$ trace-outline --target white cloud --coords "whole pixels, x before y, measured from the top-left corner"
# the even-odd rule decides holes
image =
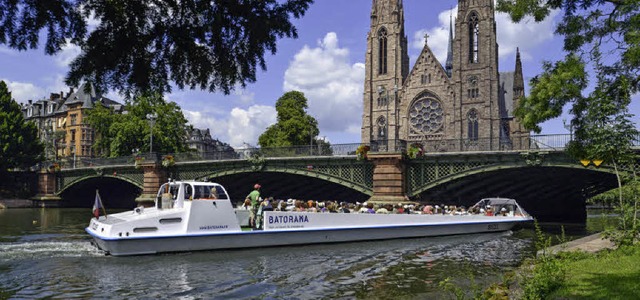
[[[62,48],[61,51],[57,53],[54,57],[56,63],[59,67],[68,68],[70,63],[82,52],[79,46],[72,44],[68,41]]]
[[[339,47],[337,33],[330,32],[321,40],[315,49],[305,45],[295,56],[285,73],[283,87],[285,91],[295,90],[303,92],[309,101],[309,114],[318,120],[322,136],[328,133],[345,132],[353,133],[355,141],[359,140],[361,122],[363,89],[365,73],[365,67],[363,63],[352,64],[349,60],[349,49]]]
[[[0,79],[6,83],[11,94],[13,99],[20,103],[25,103],[29,100],[38,100],[47,95],[45,89],[33,84],[34,83],[12,81],[5,79]]]
[[[277,114],[274,106],[254,105],[245,110],[237,107],[232,109],[230,114],[230,118],[228,121],[227,136],[229,144],[234,147],[239,147],[245,142],[254,146],[257,145],[257,141],[260,134],[262,134],[267,127],[275,123]]]
[[[559,12],[554,10],[543,22],[537,23],[531,18],[526,18],[518,23],[513,23],[508,15],[504,13],[496,13],[497,39],[499,46],[499,57],[513,56],[518,46],[524,59],[530,59],[529,49],[532,49],[552,39],[554,34],[555,19]],[[426,29],[422,29],[415,32],[411,44],[414,49],[421,50],[424,46],[424,36],[428,33],[428,43],[431,49],[442,64],[446,61],[448,43],[449,39],[450,16],[457,16],[458,7],[457,6],[452,9],[441,12],[438,16],[439,26],[434,28]],[[453,21],[455,26],[455,18]]]
[[[217,118],[212,114],[202,111],[198,111],[182,110],[190,124],[197,128],[206,129],[210,129],[212,137],[228,143],[233,147],[239,147],[246,143],[256,147],[259,135],[263,133],[267,127],[275,123],[277,114],[274,107],[263,105],[254,105],[245,110],[237,107],[232,109],[227,118]]]
[[[255,102],[255,93],[250,91],[246,90],[239,86],[236,86],[233,93],[237,97],[237,101],[241,104],[245,106],[252,104]]]

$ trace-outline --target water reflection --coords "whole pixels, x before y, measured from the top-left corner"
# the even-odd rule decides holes
[[[464,285],[468,285],[470,276],[482,285],[497,281],[507,271],[517,267],[526,256],[533,253],[530,229],[501,233],[355,243],[226,251],[217,251],[117,258],[104,255],[90,244],[90,238],[83,232],[91,213],[86,209],[24,209],[4,211],[0,220],[0,298],[179,298],[183,299],[220,298],[248,299],[259,298],[289,299],[294,298],[439,298],[443,295],[438,283],[448,277]]]

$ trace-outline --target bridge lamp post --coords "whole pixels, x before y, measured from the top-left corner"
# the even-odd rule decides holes
[[[155,122],[157,118],[157,114],[154,112],[155,113],[150,113],[146,115],[147,120],[148,119],[150,126],[151,130],[150,141],[150,154],[154,153],[153,152],[153,128],[155,124]]]

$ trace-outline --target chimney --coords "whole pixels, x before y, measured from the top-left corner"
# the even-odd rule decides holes
[[[32,104],[32,100],[28,100],[28,104],[31,105]]]
[[[74,88],[72,87],[70,87],[69,94],[72,94],[74,92]]]
[[[64,94],[62,90],[60,93],[60,98],[64,98]]]

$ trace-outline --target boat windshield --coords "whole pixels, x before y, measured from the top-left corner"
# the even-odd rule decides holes
[[[481,208],[490,208],[496,215],[500,214],[514,216],[512,215],[528,216],[528,213],[522,209],[514,199],[504,198],[484,198],[475,205]]]
[[[208,200],[217,199],[228,199],[227,195],[222,187],[218,185],[201,185],[195,184],[192,188],[193,192],[192,198],[187,199],[210,199]]]

